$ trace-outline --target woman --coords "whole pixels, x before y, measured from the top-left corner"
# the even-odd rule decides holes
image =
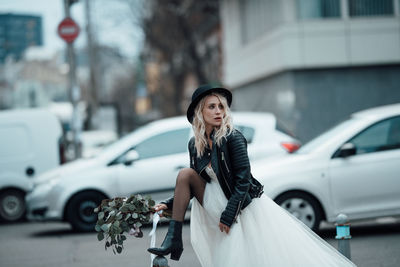
[[[171,259],[178,261],[183,251],[182,236],[182,223],[186,209],[191,198],[195,196],[191,213],[191,243],[203,267],[250,266],[352,266],[355,265],[343,256],[294,217],[262,193],[263,186],[251,176],[246,140],[240,132],[234,129],[229,108],[232,101],[232,95],[230,91],[219,86],[205,85],[196,89],[192,96],[192,101],[187,111],[187,117],[194,130],[194,136],[189,142],[190,168],[182,169],[177,178],[174,197],[156,205],[156,210],[172,209],[172,217],[166,237],[160,248],[149,248],[148,251],[157,255],[171,254]]]

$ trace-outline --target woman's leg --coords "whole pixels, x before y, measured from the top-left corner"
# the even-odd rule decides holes
[[[177,177],[173,203],[172,218],[174,220],[182,222],[188,205],[191,198],[194,196],[199,202],[202,206],[203,201],[203,197],[206,183],[193,169],[189,168],[181,169]]]
[[[164,255],[171,254],[171,259],[178,261],[183,251],[182,232],[182,224],[187,207],[192,196],[195,196],[202,205],[205,186],[205,182],[193,169],[185,168],[180,171],[177,178],[174,196],[172,215],[172,220],[170,220],[168,231],[166,236],[160,248],[149,248],[148,252],[158,255]]]

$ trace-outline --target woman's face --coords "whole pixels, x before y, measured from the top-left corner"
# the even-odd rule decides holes
[[[206,126],[217,127],[221,126],[223,117],[224,117],[225,113],[224,108],[218,97],[213,95],[208,95],[210,96],[206,96],[205,103],[204,107],[202,111],[203,118],[205,122]]]

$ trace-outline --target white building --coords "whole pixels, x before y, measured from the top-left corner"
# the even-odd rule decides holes
[[[272,111],[305,142],[354,111],[378,105],[400,102],[400,0],[221,0],[221,12],[223,33],[224,71],[224,84],[233,89],[235,97],[233,107],[240,110],[255,110]]]

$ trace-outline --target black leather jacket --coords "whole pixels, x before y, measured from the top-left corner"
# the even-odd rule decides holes
[[[226,208],[221,215],[220,222],[230,227],[236,219],[242,209],[249,205],[253,198],[260,197],[263,192],[263,187],[252,175],[250,171],[250,165],[247,150],[247,142],[244,136],[236,129],[224,139],[219,147],[217,146],[212,133],[213,144],[212,149],[206,148],[205,153],[198,159],[193,136],[188,145],[190,156],[190,167],[196,171],[206,182],[210,182],[211,178],[206,174],[205,168],[211,160],[211,165],[218,178],[221,187],[228,201]],[[173,197],[163,202],[167,204],[168,208],[172,209]]]

